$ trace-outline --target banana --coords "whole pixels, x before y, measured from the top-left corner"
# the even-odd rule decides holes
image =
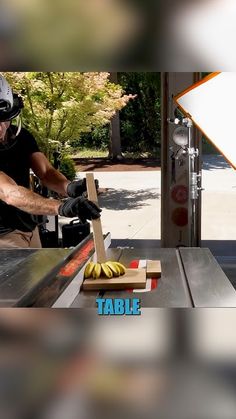
[[[113,272],[110,268],[107,263],[102,263],[101,266],[102,272],[105,276],[105,277],[110,279],[111,278],[113,277]]]
[[[95,263],[91,261],[92,262],[89,262],[85,269],[84,274],[84,279],[90,278],[97,279],[101,277],[102,276],[106,278],[110,279],[114,276],[115,277],[117,277],[121,275],[124,275],[126,270],[125,266],[119,262],[114,261],[110,261],[103,263],[98,263],[100,262]]]
[[[95,266],[95,263],[91,261],[91,262],[88,263],[85,269],[84,274],[84,278],[86,279],[91,277],[92,275],[93,270]]]
[[[112,262],[115,263],[116,267],[117,265],[120,271],[120,274],[123,275],[125,274],[126,269],[124,265],[119,262]]]
[[[92,273],[92,275],[94,279],[98,279],[101,275],[101,265],[100,263],[96,263]]]
[[[116,277],[120,276],[121,272],[120,273],[120,269],[116,263],[117,262],[109,261],[107,262],[106,263],[106,264],[110,269],[112,272],[114,277]]]

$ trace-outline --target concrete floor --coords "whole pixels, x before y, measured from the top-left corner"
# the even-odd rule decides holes
[[[115,246],[120,243],[123,247],[127,244],[127,240],[143,240],[160,241],[160,211],[161,171],[135,171],[133,172],[95,172],[94,175],[99,181],[99,187],[107,190],[99,196],[99,204],[103,210],[101,219],[104,233],[110,232]],[[68,219],[60,218],[60,224],[67,223]],[[85,176],[85,173],[81,173],[81,177]]]
[[[202,183],[205,190],[202,194],[202,247],[208,247],[214,255],[236,290],[236,171],[226,162],[222,156],[204,156],[203,162],[202,179]]]
[[[108,190],[99,196],[99,203],[103,210],[102,215],[102,224],[104,233],[111,232],[112,246],[117,247],[153,247],[160,246],[160,217],[161,171],[130,171],[128,172],[95,172],[94,175],[99,181],[100,188]],[[236,173],[221,156],[203,156],[202,175],[202,185],[204,189],[202,193],[202,247],[208,247],[216,257],[228,277],[236,288]],[[60,226],[68,222],[68,218],[60,218]],[[84,177],[86,173],[82,172],[79,177]]]
[[[135,241],[144,240],[148,240],[154,243],[160,242],[161,171],[130,171],[128,172],[95,172],[94,175],[99,181],[100,188],[105,189],[107,191],[99,196],[99,204],[103,208],[102,217],[102,224],[104,233],[109,231],[113,240],[124,244],[129,240]],[[204,156],[203,160],[202,181],[202,185],[204,189],[202,193],[202,237],[203,245],[209,242],[218,253],[222,254],[222,248],[221,243],[226,250],[225,254],[236,253],[236,173],[221,156]],[[60,225],[68,223],[68,219],[60,218]],[[79,177],[84,177],[85,173],[81,172]]]
[[[222,156],[204,156],[203,162],[202,181],[203,188],[205,189],[202,193],[202,240],[236,240],[236,173],[223,158]]]

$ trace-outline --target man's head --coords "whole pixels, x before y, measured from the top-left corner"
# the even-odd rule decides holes
[[[20,96],[12,92],[12,90],[9,84],[2,74],[0,74],[0,139],[1,143],[4,140],[7,130],[9,127],[12,119],[16,118],[20,113],[23,106],[23,102]]]

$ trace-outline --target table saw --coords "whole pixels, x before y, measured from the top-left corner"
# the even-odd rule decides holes
[[[103,291],[81,291],[84,268],[88,260],[95,256],[92,233],[76,247],[71,249],[2,249],[0,253],[0,307],[55,307],[62,308],[67,307],[96,308],[96,297],[111,298],[139,298],[142,308],[151,307],[236,307],[236,291],[208,248],[157,248],[153,249],[143,248],[136,249],[128,248],[113,248],[109,247],[111,241],[108,233],[104,238],[108,260],[118,260],[128,267],[132,260],[160,260],[162,269],[161,277],[157,281],[156,286],[149,291],[144,290],[141,292],[129,290]]]

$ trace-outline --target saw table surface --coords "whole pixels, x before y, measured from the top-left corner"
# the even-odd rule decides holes
[[[150,292],[143,292],[112,291],[100,292],[81,292],[73,302],[72,307],[96,307],[95,302],[96,298],[100,297],[105,298],[140,298],[142,307],[236,307],[236,291],[208,248],[183,248],[177,249],[173,248],[139,249],[121,249],[119,261],[128,267],[132,260],[140,259],[153,260],[160,260],[162,269],[161,276],[158,280],[158,286]],[[117,249],[107,249],[109,259],[117,260]]]
[[[18,302],[23,301],[20,305],[25,306],[24,299],[32,293],[36,293],[38,289],[46,285],[47,283],[47,278],[50,282],[50,277],[53,270],[59,263],[61,263],[68,254],[68,250],[64,249],[1,249],[0,254],[0,307],[6,307],[18,305]]]
[[[111,260],[118,260],[128,267],[132,260],[160,260],[162,269],[161,277],[159,278],[157,287],[148,292],[112,291],[80,291],[83,278],[83,272],[82,268],[69,278],[58,276],[62,269],[66,272],[73,267],[73,259],[71,259],[71,249],[8,249],[0,251],[0,307],[11,307],[15,306],[26,307],[61,307],[96,308],[96,298],[100,297],[107,298],[140,298],[142,307],[236,307],[236,291],[209,250],[205,248],[182,248],[178,249],[158,248],[154,249],[107,248],[107,258]],[[77,255],[80,254],[80,248],[77,248]]]

